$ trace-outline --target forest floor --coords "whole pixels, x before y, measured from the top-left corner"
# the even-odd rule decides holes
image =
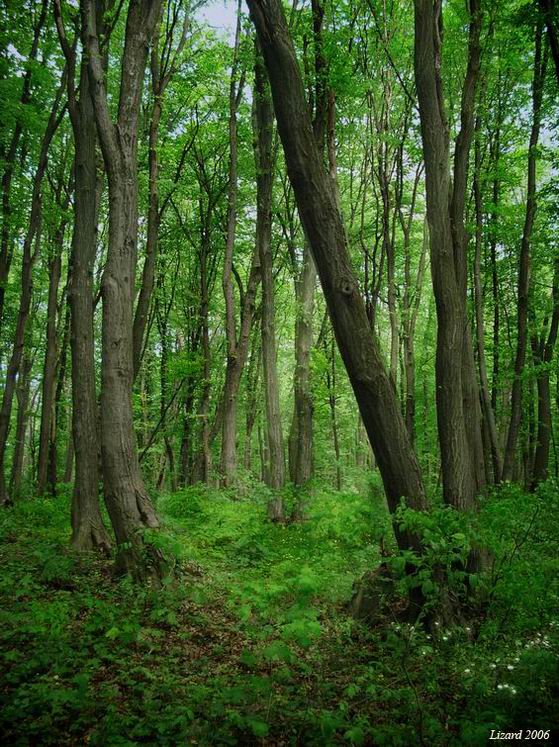
[[[550,744],[553,726],[559,725],[559,565],[556,488],[552,486],[536,497],[513,492],[488,502],[483,515],[498,540],[488,613],[465,625],[428,632],[387,618],[372,629],[354,620],[347,611],[354,580],[379,562],[378,542],[387,524],[382,500],[356,492],[314,491],[306,523],[276,526],[265,521],[265,490],[254,488],[241,498],[231,493],[192,488],[161,498],[157,505],[166,529],[159,540],[177,563],[177,582],[155,593],[112,578],[109,561],[94,554],[78,556],[68,548],[68,497],[21,501],[0,516],[0,735],[8,745],[330,745],[485,745],[492,730],[536,729],[532,743]],[[516,524],[508,533],[502,527],[513,506]]]

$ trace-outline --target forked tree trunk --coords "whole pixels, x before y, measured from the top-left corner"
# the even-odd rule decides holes
[[[429,224],[431,255],[431,269],[437,312],[436,381],[437,420],[441,455],[443,494],[447,503],[458,508],[472,508],[484,474],[476,460],[479,449],[483,458],[481,443],[481,424],[476,416],[479,402],[476,386],[473,393],[473,357],[466,310],[466,281],[465,250],[467,239],[465,235],[463,209],[467,176],[467,158],[471,140],[470,124],[471,114],[470,109],[479,63],[479,11],[476,0],[472,0],[468,67],[462,99],[461,130],[456,144],[454,186],[451,194],[448,126],[444,104],[440,73],[442,17],[441,0],[415,0],[415,78],[418,95],[426,179],[427,217]]]
[[[144,542],[141,531],[146,527],[156,528],[159,522],[143,482],[138,459],[132,408],[133,358],[132,336],[138,223],[138,182],[137,149],[138,121],[148,47],[161,9],[161,0],[136,0],[130,3],[127,16],[117,121],[116,126],[111,119],[97,32],[97,21],[93,0],[82,0],[83,43],[89,59],[89,78],[98,133],[103,153],[109,186],[109,230],[107,259],[102,278],[103,315],[102,320],[101,445],[105,499],[117,541],[116,572],[121,573],[129,572],[140,581],[150,579],[157,583],[164,572],[162,555],[153,546]]]
[[[94,112],[90,91],[87,62],[83,61],[80,68],[80,92],[78,101],[75,89],[75,53],[67,41],[58,0],[54,4],[58,34],[69,67],[68,84],[68,99],[75,146],[74,171],[75,188],[73,236],[70,261],[71,265],[68,295],[70,310],[70,339],[72,370],[72,433],[68,449],[65,478],[70,478],[72,462],[76,467],[72,496],[71,515],[72,534],[71,543],[76,550],[86,551],[98,548],[106,552],[111,547],[111,540],[102,520],[99,502],[99,465],[98,410],[95,375],[94,329],[94,269],[97,245],[97,227],[98,209],[97,200],[98,180],[96,172],[96,130]]]
[[[337,204],[335,188],[329,174],[325,171],[313,130],[298,64],[281,5],[278,0],[249,0],[248,4],[268,70],[278,127],[286,159],[289,177],[293,187],[301,219],[314,256],[339,348],[379,465],[391,512],[395,511],[404,496],[415,509],[425,509],[426,501],[418,463],[410,443],[397,398],[385,369],[380,351],[372,335],[363,300],[351,265],[343,222]],[[420,539],[411,532],[401,530],[394,525],[399,547],[420,549]]]

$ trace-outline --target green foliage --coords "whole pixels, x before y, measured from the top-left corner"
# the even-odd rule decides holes
[[[442,570],[453,593],[471,600],[471,613],[463,624],[435,623],[430,630],[396,621],[367,630],[344,612],[354,578],[378,561],[377,541],[387,533],[385,508],[373,484],[373,499],[315,489],[310,500],[308,521],[288,526],[271,525],[265,518],[266,489],[240,499],[234,493],[195,487],[166,496],[159,502],[165,524],[165,551],[177,549],[178,581],[157,592],[141,590],[129,580],[113,580],[102,557],[76,555],[67,548],[67,499],[23,501],[0,515],[1,607],[0,616],[1,730],[9,744],[71,744],[86,737],[90,744],[257,744],[278,739],[312,745],[482,744],[492,729],[551,728],[559,717],[555,695],[559,680],[558,490],[552,481],[530,495],[509,484],[484,498],[476,516],[461,516],[440,505],[428,517],[401,506],[398,521],[421,534],[427,550],[418,570],[418,581],[434,605]],[[466,598],[466,579],[456,569],[478,541],[491,550],[490,564]],[[396,570],[403,560],[396,555],[392,563]]]

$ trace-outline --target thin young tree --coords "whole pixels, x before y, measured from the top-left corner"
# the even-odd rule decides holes
[[[257,46],[255,52],[254,117],[254,128],[257,196],[256,239],[259,254],[262,290],[261,324],[263,377],[266,418],[267,455],[269,460],[266,471],[269,486],[276,491],[284,487],[285,479],[285,459],[280,405],[275,325],[275,302],[272,249],[271,244],[272,222],[272,196],[274,167],[273,110],[266,72],[260,52]],[[267,506],[269,518],[274,521],[284,520],[281,494],[276,493]]]

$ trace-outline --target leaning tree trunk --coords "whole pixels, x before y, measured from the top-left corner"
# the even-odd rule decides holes
[[[122,573],[130,572],[136,579],[159,581],[164,571],[161,555],[154,547],[143,542],[142,529],[158,527],[159,522],[143,482],[138,458],[133,419],[132,398],[133,368],[132,338],[138,222],[138,195],[137,150],[138,121],[148,46],[161,8],[161,1],[139,0],[130,4],[127,16],[117,124],[111,120],[97,33],[95,8],[92,0],[82,0],[83,43],[89,59],[88,71],[98,133],[102,148],[109,187],[109,223],[107,259],[102,278],[102,301],[101,446],[105,499],[117,541],[116,572]]]
[[[408,436],[397,398],[384,366],[382,356],[371,331],[363,300],[351,264],[344,225],[338,207],[335,187],[329,174],[325,171],[308,110],[300,71],[281,5],[278,0],[249,0],[248,4],[264,57],[270,81],[278,127],[300,216],[314,256],[339,348],[381,471],[390,510],[394,513],[404,496],[415,509],[425,509],[426,501],[419,466]],[[421,544],[417,535],[394,526],[399,547],[420,550]]]
[[[554,63],[555,70],[558,86],[559,84],[559,34],[558,30],[559,20],[555,3],[555,0],[538,0],[539,6],[544,18],[547,30],[549,45]]]

